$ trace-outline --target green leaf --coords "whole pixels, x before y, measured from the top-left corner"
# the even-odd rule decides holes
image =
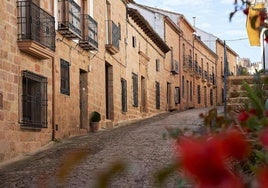
[[[250,86],[249,84],[244,81],[243,83],[243,87],[246,89],[248,98],[250,99],[251,104],[255,107],[258,112],[263,112],[264,110],[264,106],[263,102],[256,93]]]

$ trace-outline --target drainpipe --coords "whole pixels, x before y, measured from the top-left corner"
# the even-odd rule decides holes
[[[52,119],[51,117],[52,121],[52,141],[56,140],[55,139],[55,129],[56,131],[55,122],[55,59],[56,58],[52,57]]]

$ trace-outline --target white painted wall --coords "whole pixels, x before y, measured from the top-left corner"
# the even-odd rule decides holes
[[[164,15],[160,14],[156,12],[151,11],[140,6],[134,4],[130,4],[128,5],[130,8],[137,9],[142,16],[147,20],[150,25],[163,40],[165,40],[164,37]]]

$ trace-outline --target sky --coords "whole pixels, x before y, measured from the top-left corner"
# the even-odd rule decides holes
[[[193,17],[195,17],[195,26],[205,31],[214,35],[222,40],[225,40],[227,45],[231,48],[242,58],[249,58],[252,63],[261,61],[261,47],[250,46],[247,38],[246,23],[246,15],[241,11],[237,12],[232,19],[230,23],[229,19],[229,15],[234,9],[234,0],[133,0],[137,3],[153,7],[176,12],[184,15],[189,22],[193,25],[194,21]]]

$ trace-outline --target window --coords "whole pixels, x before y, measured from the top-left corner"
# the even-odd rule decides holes
[[[180,104],[180,87],[175,87],[175,96],[174,94],[175,100],[174,98],[175,104]]]
[[[132,73],[132,82],[133,96],[133,105],[134,107],[138,107],[138,75],[134,73]]]
[[[182,77],[182,95],[183,99],[185,95],[185,80],[183,75]]]
[[[156,92],[156,109],[160,109],[160,86],[159,82],[155,82]]]
[[[122,96],[121,100],[121,104],[122,112],[127,112],[127,82],[126,80],[122,78],[121,81],[121,98]]]
[[[222,96],[222,103],[226,102],[225,101],[225,97],[224,94],[225,96],[224,92],[224,88],[222,88],[222,94],[221,92]]]
[[[47,78],[38,75],[28,71],[23,71],[22,74],[22,118],[20,122],[21,126],[25,127],[36,128],[47,128]]]
[[[61,71],[60,69],[61,73],[61,81],[60,90],[62,94],[70,95],[70,82],[69,67],[69,65],[70,67],[69,62],[66,61],[62,59],[60,61]]]
[[[212,107],[213,103],[213,91],[214,90],[210,89],[210,104]]]
[[[159,72],[160,70],[160,60],[158,59],[156,59],[156,72]]]
[[[192,98],[193,94],[192,82],[190,80],[190,101],[192,101],[192,100],[193,96]]]
[[[199,84],[197,87],[197,98],[198,104],[201,104],[201,88]]]
[[[132,36],[132,45],[134,49],[136,46],[136,37],[134,36]]]

